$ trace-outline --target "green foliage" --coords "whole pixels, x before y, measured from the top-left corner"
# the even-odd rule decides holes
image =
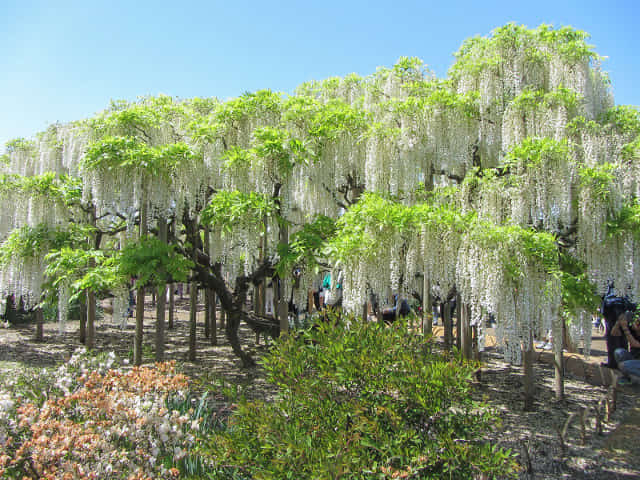
[[[336,140],[342,135],[346,135],[357,139],[365,130],[368,122],[368,114],[363,110],[354,107],[338,99],[331,99],[319,109],[311,121],[308,132],[309,136],[319,142]]]
[[[82,192],[81,179],[64,175],[58,177],[54,172],[48,172],[40,175],[26,176],[7,174],[0,174],[0,196],[12,196],[20,194],[29,196],[33,198],[38,197],[43,197],[52,202],[59,202],[67,206],[76,205],[81,201]]]
[[[251,192],[247,194],[237,191],[220,191],[212,197],[209,203],[203,210],[201,216],[201,222],[205,225],[216,226],[221,227],[223,231],[231,232],[235,226],[239,223],[246,225],[251,224],[255,226],[263,225],[264,219],[274,216],[277,211],[277,206],[274,200],[269,196],[261,194],[257,192]]]
[[[151,96],[146,103],[143,98],[141,102],[134,103],[123,101],[112,101],[108,110],[92,119],[88,123],[90,128],[99,137],[121,136],[134,138],[141,142],[147,142],[151,139],[151,135],[153,131],[160,127],[162,120],[162,110],[158,107],[163,103],[166,105],[168,97],[164,96],[155,102]]]
[[[636,199],[623,206],[620,210],[607,221],[607,231],[608,235],[613,236],[621,235],[626,233],[630,233],[635,236],[636,239],[640,239],[640,200]]]
[[[323,251],[327,241],[335,232],[335,220],[326,216],[320,215],[311,222],[303,225],[302,229],[291,235],[287,244],[278,244],[278,253],[280,260],[276,266],[277,273],[283,277],[287,274],[295,267],[302,267],[308,269],[316,270],[320,264],[323,257]]]
[[[260,90],[252,93],[248,92],[237,98],[232,99],[224,103],[214,112],[214,120],[228,127],[237,126],[238,123],[246,120],[251,117],[264,115],[266,116],[280,113],[282,104],[282,94],[268,90]]]
[[[592,167],[583,167],[579,169],[580,184],[582,188],[590,190],[595,198],[603,202],[607,202],[610,197],[612,184],[615,179],[614,173],[616,169],[615,165],[609,163],[605,163]]]
[[[331,257],[339,261],[343,261],[350,257],[375,258],[381,244],[387,240],[398,235],[409,235],[415,231],[415,225],[413,212],[411,208],[390,199],[371,193],[364,193],[356,204],[351,207],[336,223],[337,228],[336,234],[329,242],[327,251]]]
[[[185,282],[189,273],[194,265],[192,261],[179,254],[174,245],[170,245],[152,236],[145,236],[131,243],[121,250],[117,258],[117,273],[125,278],[136,277],[136,286],[143,285],[161,286],[171,282]]]
[[[51,252],[45,258],[47,265],[45,272],[49,284],[54,288],[58,288],[62,285],[70,286],[70,301],[74,301],[88,290],[92,291],[100,297],[126,284],[128,279],[119,272],[116,257],[107,255],[103,250],[87,250],[76,248],[65,247]]]
[[[396,99],[391,100],[383,104],[387,108],[392,112],[398,113],[410,116],[422,115],[424,110],[436,110],[441,112],[453,109],[460,111],[467,117],[477,119],[479,118],[479,109],[478,105],[479,93],[475,91],[471,91],[464,93],[460,93],[456,92],[448,81],[425,81],[421,82],[413,82],[409,88],[411,95],[405,99],[400,100]]]
[[[470,382],[474,366],[433,353],[429,342],[400,323],[389,329],[377,323],[364,324],[353,319],[351,326],[323,324],[296,337],[290,336],[283,338],[263,361],[269,381],[278,386],[281,393],[271,402],[242,400],[229,421],[228,428],[213,435],[206,446],[215,468],[225,467],[230,479],[232,472],[253,479],[333,479],[337,478],[374,479],[403,477],[467,479],[484,474],[490,477],[515,478],[516,464],[511,452],[487,445],[482,438],[497,424],[497,419],[484,405],[473,402],[470,395]]]
[[[23,138],[16,138],[5,143],[5,147],[6,151],[10,154],[19,152],[30,153],[35,153],[36,145],[34,141]]]
[[[640,135],[640,111],[637,106],[625,105],[618,105],[606,111],[600,120],[601,123],[610,124],[615,127],[616,130],[623,134],[633,135],[634,137]]]
[[[412,82],[421,81],[429,74],[427,67],[421,59],[417,57],[410,57],[402,56],[397,60],[392,69],[394,75],[404,81]]]
[[[82,161],[82,168],[86,170],[97,169],[103,169],[108,170],[145,168],[153,164],[153,150],[145,143],[133,137],[111,136],[107,136],[89,146],[86,153]]]
[[[544,60],[554,53],[567,62],[573,64],[583,61],[591,61],[598,58],[594,51],[593,46],[586,43],[589,35],[584,32],[568,26],[557,28],[544,24],[534,29],[529,29],[525,26],[514,23],[510,23],[493,30],[489,36],[485,37],[477,36],[466,40],[458,51],[454,54],[456,61],[449,71],[449,77],[456,79],[464,75],[477,75],[485,69],[497,69],[511,55],[517,52],[523,52],[529,62],[536,63]]]
[[[575,29],[570,26],[563,26],[556,29],[551,25],[542,24],[535,29],[536,36],[545,44],[557,51],[564,60],[576,62],[586,59],[597,59],[598,57],[595,53],[592,45],[586,43],[590,36],[587,32]]]
[[[80,166],[85,170],[92,170],[103,169],[109,171],[133,172],[138,171],[152,176],[161,178],[168,182],[177,169],[186,162],[191,162],[200,155],[193,151],[191,147],[184,143],[177,143],[167,144],[156,147],[150,147],[145,143],[133,137],[106,136],[97,142],[90,144]]]
[[[633,141],[625,145],[622,150],[622,156],[624,160],[629,161],[638,161],[640,158],[640,133]]]
[[[570,153],[568,142],[564,139],[559,141],[549,138],[532,138],[530,137],[523,140],[521,144],[514,146],[511,151],[507,153],[503,164],[504,168],[515,169],[512,173],[518,173],[525,169],[545,167],[567,161]]]
[[[575,91],[562,87],[560,87],[553,91],[547,92],[543,90],[538,90],[526,89],[519,95],[512,100],[512,104],[518,111],[529,111],[538,109],[542,107],[546,109],[561,106],[565,107],[568,111],[572,112],[576,111],[580,104],[581,99]]]
[[[600,298],[597,294],[597,286],[589,280],[586,265],[572,256],[565,253],[560,253],[560,267],[558,274],[560,277],[562,292],[562,300],[563,316],[566,318],[574,316],[581,310],[589,312],[595,312],[599,305]]]
[[[581,132],[588,133],[594,135],[606,135],[616,133],[623,135],[627,138],[635,138],[636,147],[640,137],[640,111],[637,106],[625,105],[619,105],[609,109],[599,116],[597,121],[590,120],[588,121],[582,116],[574,117],[567,126],[567,131],[572,134],[576,135]]]
[[[270,167],[269,170],[276,172],[280,178],[286,178],[291,172],[297,163],[306,161],[306,154],[304,146],[299,140],[291,137],[288,131],[271,127],[262,127],[254,130],[253,134],[254,138],[254,146],[252,150],[256,158],[262,163]]]
[[[34,227],[25,225],[12,231],[12,232],[0,247],[0,266],[7,265],[13,257],[36,260],[43,259],[50,250],[58,249],[81,242],[83,238],[83,232],[81,228],[72,228],[65,230],[51,227],[45,224],[40,224]]]
[[[478,221],[473,224],[470,230],[471,237],[475,243],[485,248],[499,252],[499,257],[508,279],[516,285],[525,274],[524,263],[533,263],[539,266],[545,273],[552,274],[557,272],[559,267],[558,248],[555,236],[546,232],[541,232],[515,225],[496,225],[488,222]]]

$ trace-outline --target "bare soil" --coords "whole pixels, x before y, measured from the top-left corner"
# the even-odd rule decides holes
[[[534,410],[529,412],[523,410],[521,370],[502,361],[496,347],[484,352],[481,378],[474,386],[474,396],[487,402],[497,410],[502,422],[487,440],[518,453],[522,468],[521,479],[568,479],[628,480],[640,478],[640,387],[617,388],[617,407],[608,422],[603,408],[607,387],[591,385],[581,378],[568,375],[565,380],[566,401],[555,402],[553,390],[553,368],[542,361],[535,364],[537,392]],[[189,362],[186,356],[188,345],[188,300],[177,301],[175,328],[167,331],[166,359],[177,361],[181,369],[198,383],[223,382],[241,387],[251,398],[269,400],[276,390],[266,382],[261,368],[243,369],[220,330],[217,332],[218,346],[212,346],[209,339],[204,339],[203,313],[199,312],[199,336],[197,362]],[[79,346],[77,322],[68,322],[64,333],[60,334],[56,323],[45,324],[45,342],[33,342],[35,328],[31,325],[14,326],[0,330],[0,364],[4,369],[22,365],[34,367],[55,365],[63,361]],[[107,314],[96,327],[96,348],[103,351],[114,351],[121,358],[130,358],[133,342],[133,318],[122,330]],[[145,326],[144,363],[153,363],[154,308],[148,304]],[[243,347],[255,357],[262,355],[269,347],[261,337],[259,345],[252,331],[242,325],[240,332]],[[603,417],[601,435],[596,430],[596,412],[599,408]],[[587,361],[598,362],[603,353],[596,344],[595,357]],[[564,428],[566,433],[562,442],[561,433]]]

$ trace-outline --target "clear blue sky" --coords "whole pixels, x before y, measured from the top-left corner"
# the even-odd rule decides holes
[[[289,92],[304,81],[355,72],[366,76],[379,66],[391,66],[399,56],[419,56],[440,76],[444,76],[463,40],[476,34],[485,35],[496,27],[512,21],[534,27],[541,23],[569,25],[589,32],[598,53],[609,58],[603,66],[611,75],[616,103],[640,105],[640,43],[637,31],[640,24],[640,0],[535,0],[530,2],[487,0],[348,1],[294,1],[84,0],[0,0],[0,151],[7,140],[20,136],[30,137],[51,123],[85,118],[106,107],[111,99],[133,99],[141,95],[162,93],[177,97],[216,96],[223,99],[263,88]]]

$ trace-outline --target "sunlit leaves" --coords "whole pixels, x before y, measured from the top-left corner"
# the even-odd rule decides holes
[[[36,149],[36,145],[34,141],[28,139],[22,138],[17,138],[6,142],[5,147],[8,153],[20,152],[29,153],[34,153]]]
[[[607,223],[607,233],[612,236],[621,235],[626,233],[630,233],[635,236],[636,239],[640,239],[640,200],[636,199],[636,200],[628,203],[621,208]]]
[[[164,178],[168,182],[178,167],[187,162],[191,161],[199,155],[193,151],[191,147],[184,143],[176,143],[163,145],[156,147],[151,147],[133,137],[104,137],[103,139],[90,145],[82,162],[82,167],[86,170],[92,170],[103,169],[108,171],[137,172],[142,172],[154,177]]]
[[[548,138],[527,138],[520,144],[515,146],[506,156],[504,166],[517,169],[513,173],[521,172],[525,169],[537,168],[567,161],[570,153],[568,142],[564,140],[559,141]]]
[[[610,196],[613,187],[612,183],[615,178],[614,174],[616,166],[607,162],[606,163],[592,167],[584,167],[579,170],[580,181],[581,185],[584,189],[588,189],[592,192],[594,197],[599,199],[602,202],[607,202]]]
[[[263,224],[265,217],[270,217],[275,214],[277,210],[277,206],[275,202],[271,197],[254,192],[251,192],[247,194],[236,191],[222,191],[214,195],[209,203],[202,212],[201,220],[204,225],[217,226],[221,228],[225,231],[231,231],[239,224],[247,225],[248,224],[259,225]]]
[[[105,295],[116,290],[126,284],[128,278],[119,273],[116,257],[100,250],[88,250],[77,248],[63,247],[48,254],[45,259],[47,264],[45,274],[50,284],[55,288],[60,288],[64,285],[69,286],[71,295],[70,300],[77,298],[88,290],[100,295]]]
[[[327,241],[334,235],[336,227],[335,220],[329,217],[320,215],[311,222],[304,224],[302,228],[291,235],[287,244],[278,244],[278,252],[280,259],[276,267],[279,274],[284,275],[292,270],[292,268],[297,267],[313,270],[318,267],[324,258],[324,249]]]
[[[121,250],[117,258],[117,270],[120,275],[128,278],[132,277],[136,279],[136,285],[152,285],[157,286],[172,282],[183,282],[187,280],[187,276],[193,266],[193,262],[178,253],[175,246],[165,243],[155,237],[145,236],[137,241],[129,243],[126,247]]]
[[[40,224],[34,227],[25,225],[12,231],[8,238],[4,241],[0,247],[0,265],[7,265],[10,260],[14,257],[24,258],[26,259],[43,258],[49,250],[61,248],[66,245],[72,245],[82,240],[84,232],[81,227],[67,229],[54,228],[44,224]]]

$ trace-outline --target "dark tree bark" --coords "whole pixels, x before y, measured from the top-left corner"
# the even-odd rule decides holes
[[[86,345],[86,331],[88,314],[87,309],[87,296],[81,297],[80,296],[81,300],[79,302],[80,313],[79,336],[79,340],[81,344]]]
[[[451,302],[448,301],[442,305],[442,314],[444,330],[444,346],[446,350],[450,351],[452,347],[453,340],[452,315],[452,307]]]
[[[44,321],[42,309],[40,308],[36,308],[35,312],[36,320],[36,324],[35,341],[37,342],[41,342],[44,340],[43,329],[43,325]]]
[[[134,365],[138,366],[142,364],[142,353],[143,339],[144,317],[145,290],[144,286],[138,286],[136,293],[136,319],[134,339]],[[140,215],[140,238],[147,234],[147,208],[145,196],[143,193],[143,200],[141,204]]]
[[[189,295],[190,295],[190,306],[189,329],[189,343],[188,358],[191,362],[196,360],[196,344],[197,322],[197,302],[198,290],[196,282],[192,282]]]
[[[456,347],[458,351],[460,351],[462,342],[461,337],[461,330],[462,310],[462,306],[461,297],[458,293],[456,296],[456,309],[455,313],[456,325],[456,337],[455,335],[456,343]]]
[[[564,358],[563,354],[565,326],[564,320],[560,320],[563,322],[562,329],[562,334],[560,339],[552,339],[556,342],[560,342],[559,346],[554,345],[554,390],[556,401],[564,401]]]
[[[523,369],[524,379],[523,377],[524,385],[524,411],[532,411],[534,407],[535,379],[533,367],[534,361],[533,334],[530,331],[529,338],[529,345],[525,347],[526,341],[523,345]]]
[[[87,294],[87,314],[86,337],[86,341],[85,346],[90,350],[94,348],[95,344],[95,330],[96,308],[96,300],[94,292],[88,289]]]
[[[169,300],[168,321],[168,329],[171,330],[174,328],[175,301],[175,284],[171,283],[169,286],[170,290],[169,293]]]
[[[472,342],[472,332],[470,322],[470,312],[468,304],[461,304],[460,307],[459,324],[461,343],[461,350],[464,358],[468,360],[472,359],[473,355]]]
[[[255,362],[251,356],[242,350],[238,335],[238,330],[241,318],[241,311],[235,310],[231,312],[227,312],[226,327],[226,335],[234,353],[239,357],[242,363],[243,367],[248,368],[254,366]]]
[[[216,305],[215,292],[210,288],[206,288],[206,303],[208,306],[208,316],[206,320],[209,325],[210,337],[209,337],[211,345],[215,346],[217,345],[216,316]]]
[[[155,344],[155,357],[156,361],[161,362],[165,360],[165,328],[166,306],[166,293],[167,285],[157,286],[156,319]],[[158,220],[158,237],[162,242],[166,243],[168,238],[168,229],[166,219],[160,217]]]

